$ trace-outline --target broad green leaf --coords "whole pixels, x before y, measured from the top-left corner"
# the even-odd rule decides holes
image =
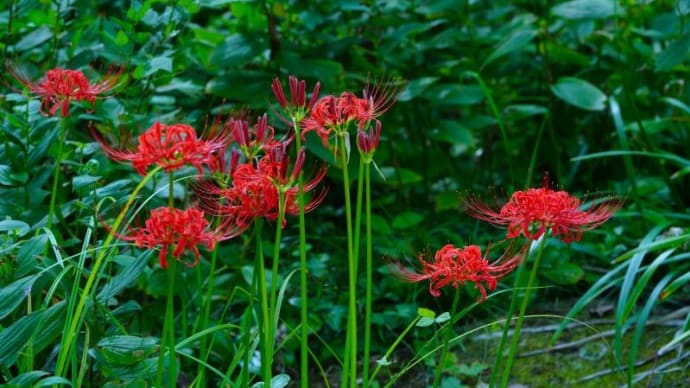
[[[433,325],[435,322],[433,318],[423,317],[419,319],[415,325],[415,326],[420,327],[427,327]]]
[[[388,222],[385,218],[376,214],[371,214],[372,231],[375,233],[386,235],[391,233],[392,231],[391,227]]]
[[[29,274],[34,271],[37,264],[37,257],[45,250],[48,240],[48,236],[45,234],[39,234],[28,239],[23,242],[17,254],[17,260],[18,264],[17,269],[16,276],[21,277]]]
[[[99,176],[82,175],[76,176],[72,179],[72,187],[76,190],[82,188],[86,186],[93,187],[93,184],[99,181],[102,178]]]
[[[37,275],[31,275],[19,279],[10,284],[0,288],[0,319],[4,318],[13,312],[24,300],[28,294],[29,294],[34,283],[38,277]]]
[[[115,296],[124,289],[134,283],[139,276],[146,268],[150,257],[153,251],[147,250],[136,258],[129,256],[120,256],[121,260],[126,260],[126,263],[122,272],[113,277],[99,293],[97,296],[98,301],[104,302]]]
[[[568,19],[599,19],[608,18],[617,14],[621,14],[625,11],[621,6],[616,4],[615,0],[573,0],[554,6],[551,11],[553,15],[559,16]]]
[[[687,57],[690,50],[690,33],[686,33],[671,43],[662,51],[655,55],[655,66],[657,71],[667,71],[684,61]]]
[[[497,45],[495,49],[483,63],[481,67],[484,67],[497,59],[508,54],[524,49],[537,35],[537,31],[533,29],[526,29],[515,31],[509,36]]]
[[[457,121],[444,120],[439,122],[438,127],[434,128],[430,131],[430,136],[432,139],[458,145],[463,145],[471,149],[475,144],[475,140],[472,134],[467,128]]]
[[[414,171],[401,168],[387,167],[381,167],[380,169],[384,176],[385,180],[378,176],[378,174],[373,175],[372,180],[374,181],[383,182],[392,185],[401,185],[414,184],[422,181],[422,177]]]
[[[594,111],[604,110],[606,107],[607,96],[599,89],[590,83],[581,79],[573,77],[561,77],[551,88],[552,92],[559,98],[568,103],[582,109]]]
[[[404,212],[399,214],[393,219],[392,224],[393,229],[405,229],[410,228],[420,223],[424,218],[421,214],[414,212]]]
[[[436,316],[436,314],[432,309],[422,308],[421,307],[417,309],[417,314],[422,317],[434,319]]]
[[[465,106],[478,104],[484,100],[484,93],[479,85],[453,84],[442,84],[431,87],[424,93],[424,97],[436,104],[443,105],[458,105]]]
[[[22,221],[16,220],[2,220],[0,223],[0,234],[5,232],[9,234],[17,235],[19,237],[26,235],[30,230],[30,226],[26,223]]]
[[[115,43],[119,46],[123,46],[129,43],[129,39],[127,35],[123,30],[119,30],[116,35],[115,39]]]
[[[425,91],[439,79],[438,77],[423,77],[408,81],[404,89],[401,93],[398,99],[399,102],[406,102],[423,95]]]
[[[17,385],[22,387],[26,387],[31,386],[42,377],[49,375],[49,373],[44,371],[32,371],[24,373],[17,376],[11,380],[6,383],[9,385]]]
[[[64,301],[46,310],[35,311],[30,314],[26,315],[15,321],[9,326],[0,331],[0,365],[9,366],[13,364],[19,356],[36,329],[40,326],[41,322],[55,320],[56,317],[64,314]]]
[[[451,319],[451,316],[449,312],[444,312],[437,317],[435,318],[435,322],[440,324],[445,322]]]
[[[159,71],[163,71],[168,73],[172,72],[173,66],[173,61],[171,57],[165,56],[157,56],[148,61],[144,75],[145,76],[149,76]]]
[[[210,59],[212,65],[220,67],[235,66],[248,62],[259,54],[261,50],[260,42],[255,39],[251,39],[241,34],[234,34],[226,38],[224,42],[217,46],[213,52]]]
[[[52,38],[53,34],[50,29],[49,25],[44,25],[39,28],[27,34],[21,39],[17,43],[14,47],[17,52],[25,51],[40,45]]]
[[[120,366],[125,365],[130,365],[141,362],[152,354],[158,345],[158,339],[154,337],[142,337],[126,335],[118,335],[101,339],[96,346],[101,353],[111,364]]]
[[[540,105],[524,104],[513,104],[515,105],[510,105],[505,108],[504,111],[505,116],[513,120],[518,120],[526,118],[537,115],[544,115],[548,113],[548,108]]]
[[[14,186],[15,182],[11,179],[12,169],[10,166],[6,165],[0,165],[0,184],[3,185],[10,186]]]
[[[560,262],[553,268],[548,268],[540,269],[540,274],[554,283],[560,285],[574,285],[584,277],[584,270],[579,266],[573,263],[567,262]]]

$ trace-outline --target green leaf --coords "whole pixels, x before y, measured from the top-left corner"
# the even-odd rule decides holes
[[[172,58],[165,56],[157,56],[148,61],[146,68],[147,68],[143,76],[149,76],[159,71],[163,71],[168,73],[172,72],[172,64],[173,66]]]
[[[21,237],[27,234],[30,230],[30,226],[26,223],[22,221],[16,220],[2,220],[0,223],[0,232],[7,232],[8,234],[12,234]]]
[[[552,92],[559,98],[568,103],[582,109],[594,111],[604,110],[606,106],[607,97],[600,89],[588,82],[575,77],[561,77],[551,88]]]
[[[18,386],[23,387],[31,386],[42,377],[50,374],[44,371],[31,371],[29,372],[23,373],[17,376],[11,380],[7,382],[8,386],[13,384]]]
[[[118,335],[101,339],[96,346],[107,361],[116,366],[132,365],[143,361],[152,354],[157,347],[158,343],[158,339],[154,337],[142,337],[126,335]]]
[[[129,39],[127,35],[125,34],[123,30],[119,30],[116,35],[115,40],[116,45],[121,46],[123,46],[129,43]]]
[[[4,318],[13,312],[17,306],[22,303],[26,296],[29,294],[34,283],[38,277],[37,275],[31,275],[19,279],[10,284],[0,288],[0,319]]]
[[[414,212],[404,212],[399,214],[393,219],[392,224],[393,229],[405,229],[410,228],[420,223],[424,218],[424,216],[418,213]]]
[[[436,104],[443,105],[457,105],[466,106],[478,104],[484,100],[484,93],[479,85],[451,84],[443,84],[432,87],[424,93],[424,97]]]
[[[614,0],[573,0],[554,6],[551,10],[553,15],[562,17],[566,19],[599,19],[608,18],[624,12],[624,8],[616,4]]]
[[[49,26],[44,25],[39,28],[26,35],[21,39],[17,43],[14,47],[16,51],[21,52],[33,48],[42,44],[52,38],[53,34],[51,31]]]
[[[60,315],[64,315],[65,302],[63,301],[46,310],[35,311],[28,315],[26,315],[15,321],[9,326],[0,331],[0,365],[9,366],[13,364],[19,356],[36,329],[39,328],[41,322],[54,320]]]
[[[507,106],[503,111],[507,118],[514,120],[518,120],[538,115],[544,115],[548,113],[548,108],[540,105],[524,104],[516,104]]]
[[[211,55],[210,62],[212,65],[222,67],[242,65],[255,57],[260,53],[261,49],[256,39],[250,39],[241,34],[234,34],[226,38],[224,42],[217,46]]]
[[[17,260],[18,264],[17,269],[16,276],[21,277],[33,272],[37,264],[37,258],[46,248],[46,244],[50,238],[45,234],[40,234],[24,241],[17,253]]]
[[[421,307],[417,309],[417,314],[422,317],[425,318],[429,318],[434,319],[436,316],[436,314],[432,309],[422,308]]]
[[[435,322],[439,324],[441,324],[451,319],[450,313],[446,312],[444,312],[437,317],[435,318]]]
[[[579,266],[573,263],[567,262],[560,262],[553,268],[546,268],[540,269],[540,273],[546,278],[558,285],[574,285],[584,277],[584,270]]]
[[[437,77],[423,77],[408,81],[405,88],[401,93],[398,99],[399,102],[406,102],[419,97],[432,85],[440,79]]]
[[[690,50],[690,33],[682,35],[676,40],[671,43],[662,51],[656,54],[655,65],[657,71],[667,71],[684,61],[687,57]]]
[[[417,322],[415,326],[420,327],[427,327],[433,325],[435,322],[433,318],[423,317],[422,316]]]
[[[380,169],[384,176],[384,178],[382,178],[377,175],[373,175],[372,180],[374,181],[386,183],[391,185],[395,185],[402,184],[400,185],[414,184],[422,181],[422,177],[414,171],[401,168],[396,168],[387,166]]]
[[[11,178],[12,173],[12,169],[10,166],[6,165],[0,165],[0,184],[8,186],[14,186],[15,184]]]
[[[101,290],[97,296],[98,301],[104,302],[115,296],[124,289],[134,283],[139,276],[146,268],[150,257],[153,251],[147,250],[136,258],[129,256],[118,256],[120,260],[117,262],[123,262],[124,266],[124,270],[112,278],[110,282]]]
[[[433,140],[445,142],[457,145],[465,146],[465,148],[471,148],[475,146],[475,140],[471,132],[467,128],[457,121],[443,120],[439,122],[438,127],[434,128],[430,131],[430,135]]]
[[[514,31],[511,35],[498,44],[494,51],[489,56],[481,65],[482,68],[499,58],[508,54],[524,49],[537,35],[537,31],[533,29],[524,29],[522,30]]]

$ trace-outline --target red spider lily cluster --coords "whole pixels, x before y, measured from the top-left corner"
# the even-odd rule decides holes
[[[371,121],[378,121],[379,117],[393,106],[399,96],[397,83],[388,80],[375,83],[367,83],[361,97],[357,97],[353,92],[343,92],[339,96],[329,95],[323,97],[315,103],[309,116],[304,121],[303,134],[314,130],[321,137],[323,144],[327,145],[332,133],[339,135],[346,133],[350,124],[355,122],[358,130],[364,131]],[[378,144],[378,138],[368,144]],[[377,135],[380,135],[380,127]],[[375,130],[372,135],[377,134]]]
[[[429,279],[431,296],[440,296],[440,288],[450,283],[455,287],[466,282],[473,282],[482,295],[480,302],[486,299],[486,288],[494,290],[498,279],[508,274],[522,262],[523,253],[527,250],[531,241],[540,239],[548,230],[554,236],[568,243],[580,240],[583,231],[596,228],[612,217],[622,204],[620,200],[608,198],[586,209],[581,209],[581,201],[565,191],[556,191],[548,188],[548,179],[544,179],[544,187],[514,192],[508,202],[497,212],[472,196],[467,202],[467,213],[471,216],[494,225],[507,227],[506,239],[514,239],[522,235],[528,240],[519,253],[512,255],[508,249],[501,258],[492,263],[481,257],[479,247],[472,245],[460,249],[448,244],[437,252],[433,261],[427,261],[423,255],[418,256],[422,266],[421,273],[412,272],[398,264],[394,270],[406,280],[416,282]]]
[[[122,71],[121,67],[110,72],[99,82],[91,83],[81,70],[55,68],[46,72],[45,77],[35,83],[15,69],[10,70],[13,76],[32,93],[41,99],[40,113],[47,116],[54,116],[59,112],[62,117],[67,117],[69,113],[69,108],[72,101],[85,101],[91,104],[92,110],[97,98],[112,90],[116,84]]]
[[[199,136],[192,126],[185,124],[165,124],[156,122],[137,138],[137,142],[128,141],[123,144],[114,145],[95,128],[91,129],[93,136],[108,156],[116,161],[130,163],[140,175],[145,176],[150,166],[155,165],[170,173],[188,165],[195,167],[200,178],[207,170],[210,175],[191,184],[197,201],[194,207],[183,210],[167,207],[156,208],[142,227],[132,228],[127,235],[118,237],[146,248],[161,247],[159,258],[161,268],[166,268],[168,253],[181,262],[184,251],[192,251],[194,258],[190,265],[198,264],[200,244],[212,250],[217,242],[232,238],[243,232],[257,217],[274,221],[278,218],[281,205],[285,215],[299,214],[299,206],[297,202],[298,180],[305,161],[305,150],[298,150],[294,163],[290,164],[289,147],[294,137],[280,141],[275,138],[275,131],[268,123],[267,115],[262,115],[252,127],[245,118],[230,118],[225,123],[210,131],[211,135]],[[291,76],[291,103],[285,100],[279,81],[274,81],[273,88],[282,107],[290,114],[308,114],[310,106],[306,104],[305,83]],[[303,192],[307,195],[314,191],[326,174],[326,168],[320,168],[312,179],[304,181]],[[310,212],[325,199],[326,190],[321,190],[312,196],[304,206],[305,212]],[[207,215],[217,219],[219,227],[211,228]],[[231,155],[229,165],[224,162],[227,154]],[[315,94],[311,100],[312,106],[316,99]]]
[[[518,237],[521,233],[528,240],[538,240],[546,231],[550,230],[552,236],[560,238],[567,243],[580,240],[583,230],[590,230],[599,226],[609,219],[620,207],[622,202],[612,198],[606,199],[584,210],[581,209],[581,201],[565,191],[557,191],[550,189],[547,184],[540,188],[531,188],[525,191],[516,191],[499,211],[495,211],[485,204],[472,197],[467,203],[467,211],[469,215],[495,225],[508,227],[506,238],[511,239]]]
[[[427,260],[422,253],[418,258],[423,267],[421,273],[415,273],[398,264],[397,270],[400,276],[411,282],[430,280],[429,290],[431,295],[437,297],[441,294],[440,289],[449,284],[456,288],[468,282],[473,283],[481,294],[480,303],[487,298],[487,287],[490,291],[495,289],[500,279],[509,273],[521,263],[521,255],[505,255],[491,263],[486,256],[482,256],[480,247],[473,244],[459,249],[451,244],[447,244],[435,253],[433,260]]]

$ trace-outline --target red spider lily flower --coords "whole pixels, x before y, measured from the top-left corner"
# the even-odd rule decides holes
[[[397,101],[400,94],[399,89],[404,83],[391,79],[381,79],[373,83],[367,82],[363,93],[363,97],[352,100],[350,102],[351,115],[353,115],[357,121],[360,129],[364,128],[369,121],[378,119],[383,114],[391,108]]]
[[[302,136],[304,137],[308,131],[317,131],[323,142],[324,146],[328,145],[328,140],[332,132],[346,131],[346,125],[355,118],[350,111],[348,101],[356,98],[353,93],[345,92],[339,98],[332,95],[326,96],[317,101],[311,111],[310,116],[304,119]]]
[[[284,193],[283,202],[286,215],[299,215],[299,205],[297,201],[298,188],[297,181],[304,159],[304,151],[302,150],[291,173],[287,173],[289,164],[287,156],[278,151],[274,151],[267,154],[259,160],[256,166],[251,162],[241,164],[236,167],[232,173],[232,184],[227,186],[218,181],[204,180],[193,184],[192,187],[200,202],[200,207],[211,214],[223,214],[232,215],[240,226],[247,226],[254,218],[262,217],[272,221],[278,219],[280,192]],[[326,168],[321,168],[313,178],[304,183],[303,192],[308,193],[314,190],[326,174]],[[324,200],[327,190],[322,190],[311,198],[305,206],[305,213],[313,210]]]
[[[260,152],[264,152],[276,146],[278,141],[274,139],[274,128],[268,125],[268,119],[266,113],[257,120],[254,129],[250,129],[249,124],[245,119],[230,119],[225,125],[229,130],[233,139],[238,145],[248,160],[253,160]]]
[[[518,254],[506,259],[507,253],[491,264],[486,256],[482,256],[480,248],[474,244],[461,248],[457,248],[451,244],[447,244],[436,252],[433,261],[428,261],[423,254],[419,255],[418,259],[422,265],[422,273],[412,272],[398,263],[394,270],[397,275],[410,282],[416,282],[430,280],[429,292],[434,297],[440,296],[440,289],[449,284],[456,288],[460,285],[470,282],[474,284],[481,294],[479,302],[483,302],[487,296],[487,290],[494,290],[499,279],[505,276],[517,267],[522,259],[522,255]]]
[[[320,89],[320,82],[316,83],[313,89],[310,100],[307,104],[306,99],[306,82],[303,80],[299,80],[295,77],[291,75],[288,77],[290,90],[290,102],[288,103],[280,80],[276,77],[272,83],[272,91],[278,102],[290,119],[300,123],[316,103]]]
[[[612,198],[607,199],[591,206],[585,210],[580,210],[581,204],[579,199],[564,191],[556,191],[549,188],[546,180],[543,188],[532,188],[525,191],[516,191],[505,205],[498,212],[474,198],[470,198],[467,202],[467,213],[471,216],[495,225],[507,227],[507,239],[517,238],[521,234],[532,240],[537,240],[549,229],[554,236],[560,237],[566,243],[580,240],[583,230],[590,230],[599,226],[609,219],[622,206],[622,201]]]
[[[218,137],[207,140],[199,139],[194,128],[185,124],[166,125],[156,121],[152,126],[139,136],[137,145],[123,148],[114,148],[109,145],[104,138],[95,128],[91,127],[91,132],[106,154],[114,160],[130,162],[140,175],[144,176],[148,167],[154,164],[161,166],[167,172],[176,170],[187,164],[196,167],[200,175],[203,174],[203,164],[207,165],[210,169],[215,170],[221,169],[222,159],[222,152],[226,147],[226,143],[222,138]]]
[[[199,261],[199,245],[204,245],[211,251],[214,247],[216,242],[232,238],[240,234],[244,230],[228,223],[222,223],[220,227],[212,231],[208,220],[206,220],[204,212],[195,208],[181,209],[166,207],[160,207],[151,211],[150,217],[146,221],[144,227],[134,228],[127,236],[117,235],[120,239],[127,241],[133,241],[137,247],[152,249],[156,247],[161,247],[159,255],[160,266],[165,269],[168,265],[167,256],[170,248],[172,247],[172,256],[180,262],[185,251],[191,251],[194,256],[193,262],[185,264],[193,268]]]
[[[67,117],[69,113],[69,106],[72,101],[86,101],[91,104],[92,110],[95,105],[96,98],[112,89],[115,86],[123,68],[108,72],[102,81],[92,84],[81,70],[73,70],[56,68],[46,72],[45,77],[37,82],[33,82],[16,70],[10,69],[11,74],[24,86],[28,88],[32,93],[41,98],[40,113],[46,116],[55,116],[59,110],[61,117]]]
[[[373,160],[373,156],[379,144],[381,133],[381,122],[376,119],[374,129],[370,128],[368,131],[358,130],[357,143],[357,147],[365,162],[369,163]]]

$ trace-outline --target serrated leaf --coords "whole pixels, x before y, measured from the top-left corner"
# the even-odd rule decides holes
[[[687,57],[690,50],[690,34],[684,34],[676,40],[671,43],[662,51],[655,55],[655,67],[657,71],[667,71],[684,61]]]
[[[624,12],[624,8],[616,4],[614,0],[573,0],[554,6],[551,10],[552,14],[567,19],[572,19],[576,20],[583,19],[599,19],[608,18]]]
[[[606,106],[607,97],[600,89],[588,82],[575,77],[561,77],[555,84],[551,86],[551,90],[557,97],[570,104],[585,110],[597,111],[604,110]]]
[[[524,49],[537,35],[537,31],[533,29],[525,29],[521,30],[515,31],[513,33],[497,45],[495,49],[483,63],[481,67],[484,67],[497,59],[508,54]]]

